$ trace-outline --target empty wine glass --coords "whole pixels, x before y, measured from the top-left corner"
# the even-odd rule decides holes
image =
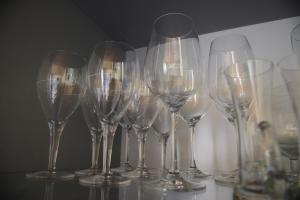
[[[125,114],[119,123],[122,128],[122,142],[124,145],[124,151],[120,152],[123,153],[123,156],[121,155],[120,167],[112,169],[112,170],[121,173],[125,173],[134,170],[134,168],[130,165],[129,160],[129,145],[130,141],[129,140],[129,134],[131,129],[132,131],[132,126],[128,119],[127,120],[126,114]]]
[[[166,105],[163,104],[162,108],[158,114],[158,115],[156,119],[152,125],[152,127],[159,138],[159,140],[161,144],[161,172],[162,176],[165,176],[167,174],[168,170],[166,167],[166,156],[167,142],[170,134],[171,122],[171,116],[169,111]]]
[[[289,96],[287,91],[286,86],[281,84],[273,87],[272,90],[272,119],[273,125],[277,133],[278,142],[281,150],[282,154],[290,160],[290,171],[287,175],[289,182],[295,183],[298,182],[298,156],[299,158],[298,149],[298,134],[299,134],[297,126],[296,119],[293,112],[292,107]]]
[[[84,96],[81,101],[81,107],[85,121],[87,125],[91,135],[92,141],[92,164],[90,168],[81,170],[75,171],[76,176],[84,176],[91,175],[95,174],[99,172],[99,168],[98,164],[100,147],[102,136],[102,132],[101,125],[98,119],[96,111],[96,107],[93,101],[92,102],[92,97],[91,90],[87,89]]]
[[[197,165],[196,167],[195,156],[194,142],[195,128],[196,124],[204,117],[207,112],[210,102],[209,98],[207,85],[205,83],[205,79],[204,77],[200,80],[203,81],[203,82],[198,89],[194,95],[190,97],[180,111],[180,115],[184,121],[188,124],[190,131],[190,142],[191,154],[190,158],[189,167],[187,170],[182,171],[183,175],[189,179],[193,180],[197,179],[201,179],[209,176],[198,169]],[[202,74],[205,75],[205,73]]]
[[[251,197],[255,196],[260,197],[270,196],[275,198],[282,197],[285,190],[285,183],[279,147],[276,138],[274,130],[271,125],[271,94],[273,66],[272,62],[265,60],[257,60],[249,60],[244,63],[237,63],[228,67],[224,72],[226,76],[231,93],[237,117],[237,125],[239,133],[239,143],[241,152],[241,162],[239,174],[240,182],[237,192],[238,195]]]
[[[292,106],[293,113],[295,114],[297,128],[300,129],[300,117],[299,119],[300,113],[300,92],[298,88],[299,87],[300,79],[300,54],[298,53],[294,53],[290,55],[283,58],[278,64],[280,68],[282,76],[284,79],[291,102]],[[299,155],[300,155],[299,151],[300,151],[299,143],[300,145],[300,139],[299,134],[297,138],[298,142],[298,162],[300,162]],[[300,181],[299,178],[299,174],[298,175],[298,185]],[[296,139],[295,137],[294,140]],[[298,171],[299,172],[299,168]]]
[[[295,26],[291,32],[290,36],[291,40],[292,48],[294,52],[299,53],[300,53],[300,24],[296,25],[298,26]]]
[[[115,132],[118,125],[132,99],[133,95],[138,91],[136,89],[139,78],[139,69],[138,60],[134,49],[125,43],[119,42],[108,41],[97,44],[90,58],[88,65],[88,74],[87,78],[88,82],[88,88],[92,91],[94,104],[96,105],[96,110],[98,118],[101,123],[103,134],[103,167],[102,172],[103,173],[91,176],[83,177],[79,179],[80,184],[85,185],[117,185],[130,183],[129,179],[121,176],[117,172],[112,173],[110,168],[113,143]]]
[[[236,128],[236,116],[229,88],[226,79],[224,75],[224,70],[229,66],[233,64],[245,62],[249,59],[253,58],[253,55],[251,47],[245,35],[235,34],[233,35],[227,35],[216,38],[211,43],[209,58],[208,75],[209,90],[209,94],[212,99],[215,103],[216,107],[222,112],[227,120]],[[229,183],[234,183],[238,182],[238,169],[231,171],[224,171],[217,168],[215,174],[215,180],[225,184]],[[237,139],[236,140],[238,160],[238,165],[240,165],[240,151],[238,143],[238,130],[236,130]],[[219,144],[215,147],[218,148]],[[218,166],[218,163],[215,164]]]
[[[27,178],[38,179],[50,179],[69,180],[74,178],[74,174],[69,173],[56,170],[56,163],[60,138],[64,128],[68,120],[80,103],[81,98],[84,93],[84,80],[86,69],[86,64],[85,60],[75,53],[67,51],[56,51],[49,54],[43,63],[39,70],[37,80],[37,91],[38,97],[47,120],[50,131],[50,144],[49,157],[48,170],[27,174]]]
[[[126,176],[130,177],[145,178],[151,178],[151,174],[146,166],[145,161],[145,144],[148,132],[158,114],[161,109],[162,103],[157,95],[153,95],[150,91],[146,84],[141,80],[139,84],[140,89],[138,94],[135,94],[132,102],[129,106],[127,111],[127,115],[128,119],[132,124],[134,130],[137,136],[138,142],[139,156],[138,163],[136,169],[131,172],[126,173]]]
[[[178,169],[177,148],[177,143],[175,135],[175,118],[180,109],[185,103],[189,97],[195,93],[199,85],[198,82],[200,74],[204,72],[200,63],[200,47],[197,33],[195,31],[195,26],[191,17],[181,13],[170,13],[161,16],[154,21],[152,33],[147,52],[145,62],[145,72],[144,77],[150,90],[161,98],[165,104],[167,104],[171,113],[171,127],[170,131],[171,143],[171,166],[167,175],[166,178],[162,178],[160,182],[155,187],[162,190],[174,190],[178,191],[183,190],[189,190],[204,189],[206,185],[193,183],[185,180],[180,174]]]

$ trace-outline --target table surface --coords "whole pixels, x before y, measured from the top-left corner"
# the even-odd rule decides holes
[[[1,190],[0,199],[15,200],[19,199],[26,200],[62,200],[80,200],[94,200],[99,199],[104,200],[108,199],[115,200],[166,200],[172,199],[173,200],[221,200],[231,200],[233,196],[233,187],[219,185],[215,183],[213,179],[207,179],[201,182],[206,185],[206,189],[204,191],[184,192],[161,192],[147,187],[139,181],[132,181],[130,185],[121,187],[88,187],[82,186],[78,183],[78,179],[74,179],[73,181],[57,182],[33,181],[26,179],[24,173],[2,173],[0,178],[1,182]]]

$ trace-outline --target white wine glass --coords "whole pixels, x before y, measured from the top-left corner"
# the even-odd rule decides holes
[[[98,119],[96,111],[96,107],[93,101],[92,102],[92,97],[91,90],[87,89],[84,96],[81,101],[81,109],[83,113],[84,118],[89,130],[91,136],[92,142],[92,155],[91,159],[92,163],[90,168],[81,170],[75,171],[75,175],[79,176],[83,176],[92,175],[98,173],[99,173],[99,167],[98,163],[99,157],[100,148],[102,136],[102,130],[101,125]]]
[[[145,61],[145,70],[144,77],[150,90],[155,94],[157,94],[168,107],[171,113],[171,127],[170,131],[171,143],[171,166],[166,177],[161,179],[156,188],[163,190],[173,190],[177,191],[186,190],[197,190],[204,189],[206,185],[193,183],[186,180],[180,175],[178,167],[177,150],[177,143],[175,135],[175,118],[181,107],[186,103],[187,99],[195,93],[199,85],[198,81],[201,73],[204,73],[200,58],[200,48],[198,36],[195,30],[195,25],[191,17],[181,13],[168,13],[157,18],[154,23]]]
[[[138,163],[136,169],[131,172],[126,173],[125,176],[144,179],[151,178],[154,176],[149,171],[146,165],[145,160],[145,145],[148,133],[151,127],[162,107],[162,103],[157,95],[152,94],[146,84],[141,80],[139,84],[139,90],[138,94],[135,94],[132,102],[129,106],[127,112],[127,117],[132,125],[135,132],[137,136],[138,142]]]
[[[210,101],[208,93],[208,89],[206,84],[205,77],[204,77],[200,80],[204,82],[202,82],[194,95],[190,97],[180,111],[180,115],[184,121],[188,124],[190,131],[190,150],[191,154],[190,158],[189,167],[187,170],[182,170],[181,173],[186,177],[189,179],[194,180],[201,179],[209,177],[209,175],[203,172],[199,169],[198,168],[195,161],[195,145],[194,147],[195,139],[195,128],[197,124],[206,114],[210,104]],[[205,73],[202,74],[205,75]]]
[[[79,105],[85,89],[84,82],[86,70],[86,61],[76,53],[58,50],[49,54],[44,61],[38,72],[37,81],[37,91],[38,97],[47,120],[50,131],[50,142],[49,157],[48,170],[31,173],[26,175],[27,178],[34,179],[68,180],[73,179],[74,178],[74,174],[68,172],[58,171],[56,169],[56,163],[61,135],[65,126],[71,115],[72,115]]]
[[[122,176],[115,172],[113,174],[110,168],[112,151],[113,145],[113,141],[116,129],[119,123],[126,111],[128,106],[131,102],[134,94],[139,91],[136,90],[139,78],[139,69],[138,60],[134,49],[128,45],[122,42],[106,41],[96,45],[96,46],[89,60],[88,67],[88,73],[87,77],[88,85],[88,89],[92,90],[94,104],[96,105],[96,110],[98,119],[101,123],[103,134],[103,164],[102,173],[90,176],[80,178],[79,180],[80,184],[89,186],[94,185],[98,186],[99,185],[118,185],[131,183],[129,179]]]
[[[209,57],[208,73],[209,95],[212,99],[218,109],[222,112],[225,117],[236,130],[236,141],[238,166],[235,167],[237,168],[230,171],[226,171],[218,168],[218,161],[216,164],[215,176],[214,177],[216,181],[225,184],[230,184],[239,182],[238,177],[238,168],[241,162],[241,158],[239,146],[239,134],[237,129],[236,120],[236,115],[230,91],[228,84],[224,75],[224,70],[228,67],[234,64],[239,63],[243,63],[250,59],[254,58],[252,50],[246,36],[239,34],[233,34],[231,35],[227,35],[221,36],[215,39],[211,43]],[[215,148],[219,148],[219,145],[216,145]]]

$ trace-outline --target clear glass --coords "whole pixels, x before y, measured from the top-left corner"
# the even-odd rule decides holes
[[[210,98],[209,100],[208,90],[205,77],[204,76],[201,80],[203,81],[195,94],[189,98],[185,104],[181,109],[180,111],[180,115],[184,121],[188,124],[190,131],[190,145],[191,149],[190,150],[191,154],[190,158],[189,167],[187,170],[183,170],[182,173],[186,178],[194,181],[198,179],[202,179],[208,177],[209,175],[205,173],[204,173],[200,170],[198,168],[195,161],[195,151],[194,147],[195,137],[194,139],[195,132],[195,128],[197,124],[205,115],[206,114],[210,104]],[[205,73],[202,75],[205,76]]]
[[[272,122],[277,134],[278,141],[279,145],[282,155],[288,158],[290,162],[290,167],[289,171],[287,175],[289,182],[294,183],[298,183],[298,174],[299,164],[298,159],[299,155],[298,142],[298,135],[299,133],[295,116],[292,107],[289,96],[287,91],[286,86],[281,84],[273,87],[272,90],[272,96],[271,100],[272,106]]]
[[[209,94],[212,99],[215,103],[216,107],[220,110],[233,127],[237,128],[236,123],[236,116],[229,88],[226,79],[224,75],[224,71],[227,67],[237,63],[242,63],[254,57],[253,54],[252,49],[245,35],[236,34],[234,35],[229,35],[221,36],[215,39],[211,43],[209,57],[208,74]],[[221,166],[218,162],[219,158],[216,158],[215,177],[215,181],[225,184],[239,183],[238,176],[238,167],[230,171],[224,171]],[[236,143],[231,145],[237,145],[238,164],[239,166],[240,160],[239,140],[238,131],[236,128]],[[215,148],[217,148],[224,145],[215,145]]]
[[[300,24],[297,24],[299,25],[295,26],[291,32],[290,36],[291,38],[291,42],[293,51],[297,53],[300,53]]]
[[[177,143],[175,135],[175,118],[180,109],[185,103],[189,97],[195,93],[199,85],[198,81],[201,73],[204,73],[200,58],[200,46],[194,23],[190,16],[180,13],[170,13],[161,16],[154,21],[152,32],[145,60],[145,70],[144,77],[150,90],[155,94],[159,95],[165,104],[167,104],[171,113],[171,127],[170,131],[171,145],[171,166],[165,179],[163,177],[156,187],[162,190],[174,190],[178,191],[183,190],[204,189],[206,185],[200,184],[192,183],[184,179],[180,174],[178,169],[177,148]]]
[[[120,167],[112,169],[112,170],[122,174],[123,173],[129,172],[134,170],[134,169],[129,162],[129,147],[130,141],[129,134],[132,129],[132,126],[128,119],[127,120],[126,114],[125,114],[119,124],[122,128],[122,145],[124,145],[124,149],[123,147],[121,148],[125,151],[120,152],[124,154],[122,156],[121,154],[120,163]]]
[[[282,76],[284,79],[291,102],[292,106],[293,113],[295,114],[296,122],[298,130],[299,130],[300,126],[300,120],[299,116],[300,112],[300,92],[298,88],[299,88],[300,78],[300,54],[296,53],[294,53],[282,59],[278,64],[280,68]],[[298,142],[298,151],[299,151],[300,151],[299,143],[300,145],[300,139],[299,134],[297,138]],[[299,188],[300,179],[298,174],[298,184],[296,184]],[[300,153],[298,152],[298,160],[300,163],[299,157]],[[298,173],[300,169],[298,168]],[[298,163],[299,168],[300,164]]]
[[[240,181],[238,192],[244,195],[250,194],[254,194],[258,196],[264,195],[268,195],[274,198],[282,197],[285,190],[285,178],[282,166],[281,155],[274,130],[271,125],[271,95],[273,66],[272,62],[265,60],[249,60],[245,63],[240,63],[230,66],[224,71],[230,88],[235,110],[237,114],[237,125],[239,133],[241,156],[240,171],[239,175]]]
[[[139,88],[139,94],[134,95],[133,102],[129,106],[127,112],[127,117],[131,124],[132,123],[133,128],[137,136],[138,142],[138,148],[139,152],[138,163],[136,169],[131,172],[126,173],[125,177],[126,176],[134,178],[151,178],[152,174],[149,171],[145,163],[145,146],[146,140],[149,130],[156,118],[162,107],[162,103],[157,95],[153,95],[150,91],[146,84],[141,80],[139,83],[140,90]]]
[[[92,100],[92,96],[91,91],[87,89],[84,96],[81,101],[81,107],[85,121],[87,125],[91,135],[92,141],[92,156],[91,158],[92,164],[90,168],[81,170],[75,171],[75,175],[80,176],[84,176],[91,175],[99,173],[99,166],[98,164],[100,147],[102,136],[102,130],[101,125],[98,119],[96,111],[96,107]]]
[[[102,172],[103,173],[91,176],[83,177],[79,179],[80,184],[85,185],[117,185],[130,183],[130,179],[123,177],[117,173],[112,173],[110,168],[113,142],[116,129],[128,106],[131,102],[133,96],[137,91],[137,82],[139,79],[139,66],[137,57],[134,49],[126,44],[119,42],[107,41],[97,44],[89,60],[88,67],[88,88],[92,91],[94,103],[96,107],[97,116],[103,130],[103,165]]]
[[[166,158],[167,142],[170,134],[171,122],[171,115],[166,105],[163,105],[161,110],[158,114],[158,115],[156,119],[152,125],[153,130],[154,128],[154,134],[155,132],[158,137],[161,145],[161,165],[160,172],[161,176],[165,176],[168,172],[168,170],[166,166]]]
[[[47,120],[50,131],[50,142],[49,157],[48,170],[27,174],[26,177],[32,179],[46,179],[69,180],[74,178],[74,174],[56,170],[56,163],[60,139],[64,128],[69,118],[77,108],[84,93],[84,81],[86,69],[86,64],[85,60],[75,53],[66,51],[56,51],[51,53],[47,56],[39,70],[37,78],[37,91],[38,97]]]

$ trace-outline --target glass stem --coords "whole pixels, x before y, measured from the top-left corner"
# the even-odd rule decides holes
[[[97,197],[97,191],[96,187],[90,187],[89,190],[89,200],[95,200]]]
[[[161,166],[162,172],[165,172],[167,170],[166,167],[166,151],[168,136],[162,136],[161,139]]]
[[[126,126],[122,126],[122,136],[124,136],[124,156],[120,164],[122,165],[123,164],[128,164],[129,162],[129,129],[127,125]]]
[[[172,174],[177,174],[179,173],[178,168],[177,151],[177,143],[175,133],[175,126],[176,114],[175,112],[171,112],[171,127],[170,131],[171,141],[171,166],[169,170],[169,173]]]
[[[193,125],[189,127],[190,131],[190,144],[191,150],[190,148],[191,152],[190,163],[190,168],[197,168],[196,165],[195,160],[194,145],[194,137],[195,129],[195,125]]]
[[[137,136],[138,138],[138,144],[139,156],[138,163],[137,167],[140,168],[145,168],[145,147],[146,137],[146,133],[144,132],[139,132]]]
[[[111,176],[111,174],[112,174],[110,169],[112,150],[113,142],[115,131],[117,126],[115,125],[104,123],[102,123],[103,133],[103,164],[102,175],[106,176],[104,177]]]
[[[54,183],[53,181],[52,181],[50,182],[46,182],[45,189],[44,200],[53,200]]]
[[[49,154],[48,171],[51,172],[55,172],[56,168],[56,163],[58,151],[60,139],[65,124],[64,123],[51,121],[52,122],[48,122],[48,124],[50,131],[50,145]]]
[[[92,134],[91,132],[92,138],[92,164],[91,168],[94,169],[98,169],[99,167],[98,162],[99,158],[100,144],[101,144],[102,134],[97,133],[93,132]]]

